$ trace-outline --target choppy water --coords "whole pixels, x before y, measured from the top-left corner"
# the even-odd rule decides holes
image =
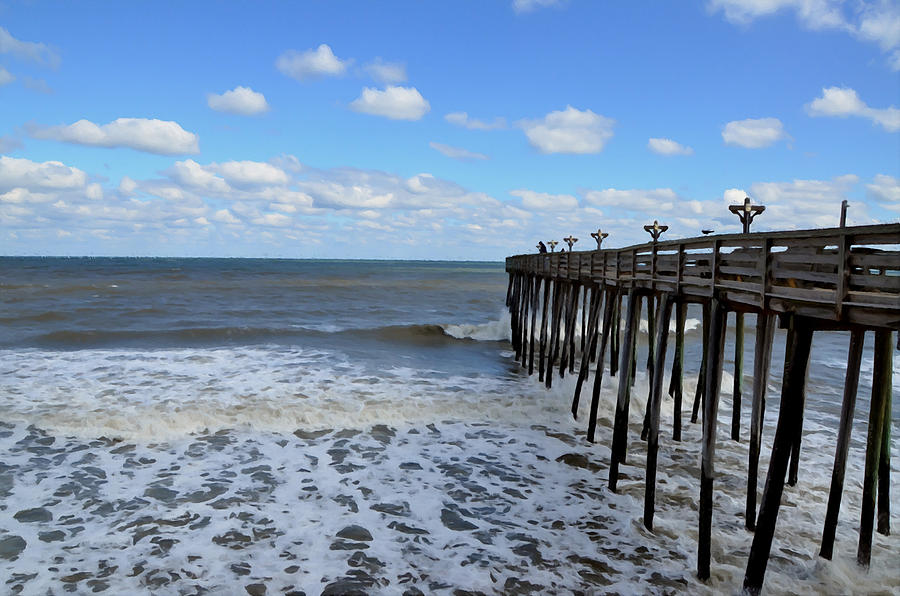
[[[724,374],[714,517],[712,577],[706,585],[695,579],[700,427],[687,423],[682,443],[671,442],[672,401],[664,401],[655,534],[642,528],[644,446],[638,437],[648,383],[641,372],[634,392],[629,454],[617,495],[605,489],[616,379],[605,380],[597,445],[584,441],[585,399],[577,423],[568,412],[574,380],[568,377],[548,392],[513,363],[502,307],[507,284],[502,264],[188,259],[0,259],[0,580],[3,592],[33,594],[153,591],[160,594],[359,593],[738,593],[752,536],[743,527],[749,400],[745,398],[743,442],[725,440],[730,421],[730,375]],[[859,570],[855,558],[871,359],[867,348],[834,562],[817,558],[841,400],[847,337],[836,333],[815,336],[799,484],[785,493],[765,586],[772,592],[890,593],[900,589],[900,539],[875,535],[871,570]],[[782,354],[776,347],[761,465],[765,471],[777,408]],[[688,332],[686,393],[692,397],[699,352],[699,332]],[[892,509],[898,512],[897,447],[893,447]],[[752,320],[749,316],[745,371],[752,371]],[[894,390],[900,385],[900,358],[895,357]],[[900,431],[895,403],[894,436]]]

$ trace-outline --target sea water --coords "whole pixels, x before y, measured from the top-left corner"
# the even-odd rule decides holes
[[[739,593],[752,535],[744,529],[750,375],[745,376],[741,442],[729,441],[733,346],[726,346],[716,461],[711,579],[695,579],[701,425],[688,423],[700,356],[699,312],[688,312],[683,441],[671,441],[673,403],[666,395],[663,410],[654,532],[642,527],[645,445],[638,437],[649,383],[640,365],[633,393],[627,464],[621,468],[618,494],[606,489],[617,378],[604,375],[596,444],[585,439],[588,398],[583,396],[577,421],[569,413],[575,378],[556,379],[550,392],[525,373],[509,351],[509,320],[503,309],[507,280],[502,263],[344,261],[234,259],[0,258],[0,592],[29,594],[86,593],[228,594],[689,593]],[[833,562],[817,558],[834,454],[848,340],[846,333],[818,333],[814,339],[798,485],[785,491],[764,588],[773,593],[892,593],[900,589],[898,448],[892,448],[893,536],[874,535],[871,570],[855,564],[871,372],[871,336],[867,343]],[[776,333],[760,468],[762,493],[777,413],[784,337]],[[752,373],[753,317],[748,317],[744,371]],[[900,417],[895,399],[891,434],[900,436]],[[894,357],[894,393],[900,385],[900,358]]]

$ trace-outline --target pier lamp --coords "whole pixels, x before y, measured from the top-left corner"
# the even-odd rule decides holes
[[[578,241],[578,238],[576,238],[571,235],[562,239],[568,244],[569,248],[569,252],[573,251],[572,250],[573,245]]]
[[[602,241],[610,234],[602,232],[602,229],[598,228],[597,232],[592,232],[591,235],[597,242],[597,249],[599,250],[601,249]]]
[[[738,216],[743,226],[743,233],[748,234],[750,230],[750,225],[755,217],[765,210],[765,206],[759,205],[751,205],[751,200],[749,197],[745,197],[743,205],[733,205],[729,206],[729,210]]]
[[[559,241],[551,240],[546,243],[550,246],[551,250],[551,252],[555,252],[555,248]]]
[[[668,230],[668,225],[659,225],[658,221],[654,220],[653,225],[644,225],[644,230],[651,234],[653,243],[656,244],[659,238],[662,233]]]

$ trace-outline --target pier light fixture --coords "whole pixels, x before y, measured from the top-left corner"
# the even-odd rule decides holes
[[[644,230],[651,234],[653,244],[657,243],[659,238],[662,233],[668,230],[668,225],[660,225],[657,220],[654,220],[653,225],[644,225]]]
[[[765,210],[765,206],[759,205],[752,205],[750,197],[745,197],[743,205],[730,205],[729,210],[738,216],[743,226],[743,233],[748,234],[750,230],[750,225],[755,217]]]
[[[597,232],[592,232],[591,235],[597,242],[597,249],[599,250],[601,249],[602,241],[610,234],[602,232],[602,229],[598,228]]]
[[[572,250],[573,245],[578,241],[578,238],[576,238],[571,235],[562,239],[567,243],[569,248],[569,252],[573,251]]]
[[[551,250],[551,252],[555,252],[555,248],[559,241],[551,240],[546,243],[550,246]]]

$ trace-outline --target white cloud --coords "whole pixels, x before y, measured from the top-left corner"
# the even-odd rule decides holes
[[[584,193],[584,197],[587,202],[595,206],[618,207],[633,211],[645,212],[650,215],[661,212],[669,212],[673,210],[681,199],[675,191],[669,188],[647,189],[626,189],[622,190],[613,188],[601,190],[592,190]]]
[[[254,91],[248,87],[239,86],[232,90],[227,91],[220,95],[212,94],[208,94],[207,99],[208,106],[212,109],[218,111],[241,115],[255,115],[263,113],[269,110],[269,106],[263,94]]]
[[[285,75],[301,81],[307,79],[325,76],[337,76],[343,74],[347,68],[350,60],[341,60],[335,56],[328,44],[320,44],[318,48],[299,52],[295,50],[288,50],[277,58],[276,67]]]
[[[15,38],[4,28],[0,26],[0,54],[10,54],[16,57],[52,67],[54,68],[58,66],[60,60],[56,52],[43,43],[22,41]]]
[[[387,85],[401,83],[407,81],[407,75],[405,65],[401,63],[389,62],[384,61],[380,58],[376,58],[375,60],[364,67],[365,71],[374,79],[380,83]]]
[[[123,176],[120,182],[118,189],[120,193],[124,196],[131,196],[138,187],[138,184],[131,178],[127,176]]]
[[[713,12],[721,11],[729,22],[746,25],[759,18],[766,17],[782,11],[793,11],[802,26],[812,30],[831,30],[844,31],[861,40],[877,44],[882,51],[890,54],[888,61],[892,70],[900,70],[900,5],[894,0],[882,0],[848,3],[841,0],[709,0],[708,7]]]
[[[400,120],[419,120],[431,109],[428,101],[424,99],[417,89],[413,87],[388,86],[384,91],[367,87],[363,89],[361,96],[352,102],[349,106],[355,111]]]
[[[794,180],[790,182],[758,182],[751,185],[749,195],[754,203],[765,205],[767,209],[758,221],[767,229],[793,229],[837,226],[839,222],[841,202],[846,198],[860,179],[854,175],[837,176],[831,180]],[[875,223],[867,214],[865,203],[851,202],[850,218],[852,224]]]
[[[900,211],[900,179],[887,175],[879,174],[874,177],[872,183],[866,185],[867,191],[869,195],[878,201],[882,202],[882,206],[893,211]]]
[[[543,120],[531,121],[523,121],[519,123],[532,145],[543,153],[591,154],[600,152],[613,135],[614,120],[597,114],[590,110],[581,111],[568,105],[565,110],[550,112]]]
[[[749,119],[728,122],[723,129],[722,137],[726,144],[755,149],[767,147],[787,136],[779,119],[775,118],[763,118],[761,119]]]
[[[554,194],[537,192],[521,189],[519,190],[512,190],[509,194],[518,197],[522,200],[523,207],[527,209],[541,211],[558,211],[578,209],[578,202],[575,196],[564,194]]]
[[[855,90],[848,88],[831,87],[822,89],[822,96],[814,100],[806,106],[807,113],[812,116],[842,117],[855,116],[867,118],[890,132],[900,131],[900,109],[892,107],[881,109],[871,108],[860,99]]]
[[[563,0],[513,0],[512,6],[514,11],[517,13],[521,13],[530,12],[539,8],[555,6],[561,4]]]
[[[234,225],[242,222],[235,217],[228,209],[222,209],[217,211],[216,211],[212,218],[215,221],[222,223]]]
[[[0,136],[0,153],[7,153],[22,147],[22,143],[18,138],[7,136]]]
[[[85,187],[87,180],[85,172],[57,161],[37,162],[22,158],[14,158],[0,155],[0,191],[21,187],[31,190],[52,190],[79,189]]]
[[[210,164],[212,168],[223,176],[229,183],[237,185],[282,185],[287,183],[289,178],[285,171],[269,163],[252,161],[231,161],[218,164]]]
[[[674,140],[663,138],[650,138],[648,142],[648,147],[651,151],[660,155],[670,156],[677,155],[692,155],[694,152],[691,147],[682,145]]]
[[[223,178],[217,176],[207,168],[192,160],[178,161],[166,172],[170,178],[182,185],[196,189],[218,193],[225,193],[229,191],[230,187]]]
[[[465,149],[450,146],[445,144],[430,141],[429,146],[437,151],[450,158],[462,161],[481,160],[487,160],[488,156],[480,153],[469,151]]]
[[[84,119],[67,126],[55,126],[35,128],[31,130],[31,137],[91,146],[108,147],[125,147],[146,152],[164,155],[199,153],[198,138],[196,134],[186,131],[177,122],[138,118],[119,118],[108,124],[101,126]]]
[[[470,118],[466,112],[453,112],[445,115],[445,120],[450,123],[455,125],[474,130],[487,130],[502,129],[506,127],[506,122],[504,118],[500,117],[496,117],[490,122],[483,121],[478,119]]]
[[[8,84],[14,81],[15,77],[7,70],[2,66],[0,66],[0,86]]]

